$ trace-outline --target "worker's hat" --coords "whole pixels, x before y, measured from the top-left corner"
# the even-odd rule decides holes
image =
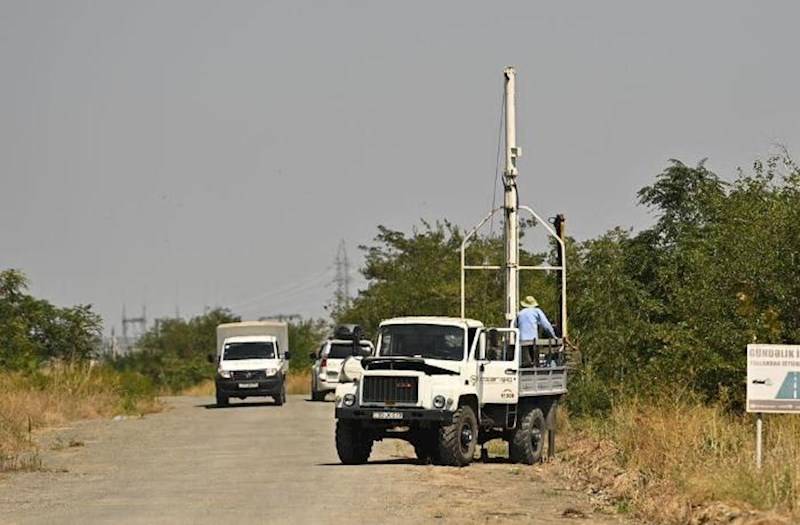
[[[533,307],[537,307],[539,304],[535,297],[531,296],[526,296],[521,302],[521,306],[525,308]]]

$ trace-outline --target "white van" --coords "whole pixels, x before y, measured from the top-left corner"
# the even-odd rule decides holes
[[[218,350],[217,355],[217,372],[215,377],[216,401],[218,406],[227,406],[230,398],[244,399],[248,397],[266,396],[273,398],[277,405],[283,405],[286,400],[285,376],[288,370],[289,351],[287,347],[288,327],[285,323],[266,321],[251,321],[239,323],[227,323],[217,327]]]

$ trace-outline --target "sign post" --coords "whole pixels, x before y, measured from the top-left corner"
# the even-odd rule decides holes
[[[756,466],[761,469],[762,459],[762,448],[763,413],[800,413],[800,345],[749,344],[747,348],[747,383],[746,406],[747,412],[757,413],[756,430]]]
[[[757,435],[756,440],[756,463],[757,469],[761,469],[762,461],[762,413],[757,413],[756,432]]]

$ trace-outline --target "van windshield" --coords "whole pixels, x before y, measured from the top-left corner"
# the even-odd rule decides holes
[[[448,360],[462,360],[464,356],[464,329],[454,326],[450,326],[419,324],[404,324],[400,325],[389,325],[381,328],[380,356],[401,356]]]
[[[353,354],[353,347],[352,343],[331,343],[327,357],[333,359],[345,359]],[[369,345],[361,344],[361,351],[362,355],[370,355],[370,349]]]
[[[275,350],[273,342],[245,342],[241,343],[227,343],[224,348],[223,360],[267,359],[271,359],[275,358]]]

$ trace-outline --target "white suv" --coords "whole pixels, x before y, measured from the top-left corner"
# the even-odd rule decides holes
[[[329,339],[323,343],[318,351],[309,355],[314,362],[311,371],[311,400],[320,401],[324,400],[327,393],[334,391],[339,383],[340,375],[344,361],[354,355],[353,349],[354,345],[352,340],[340,339]],[[361,340],[359,345],[360,350],[354,354],[356,358],[373,355],[375,346],[368,340]]]

